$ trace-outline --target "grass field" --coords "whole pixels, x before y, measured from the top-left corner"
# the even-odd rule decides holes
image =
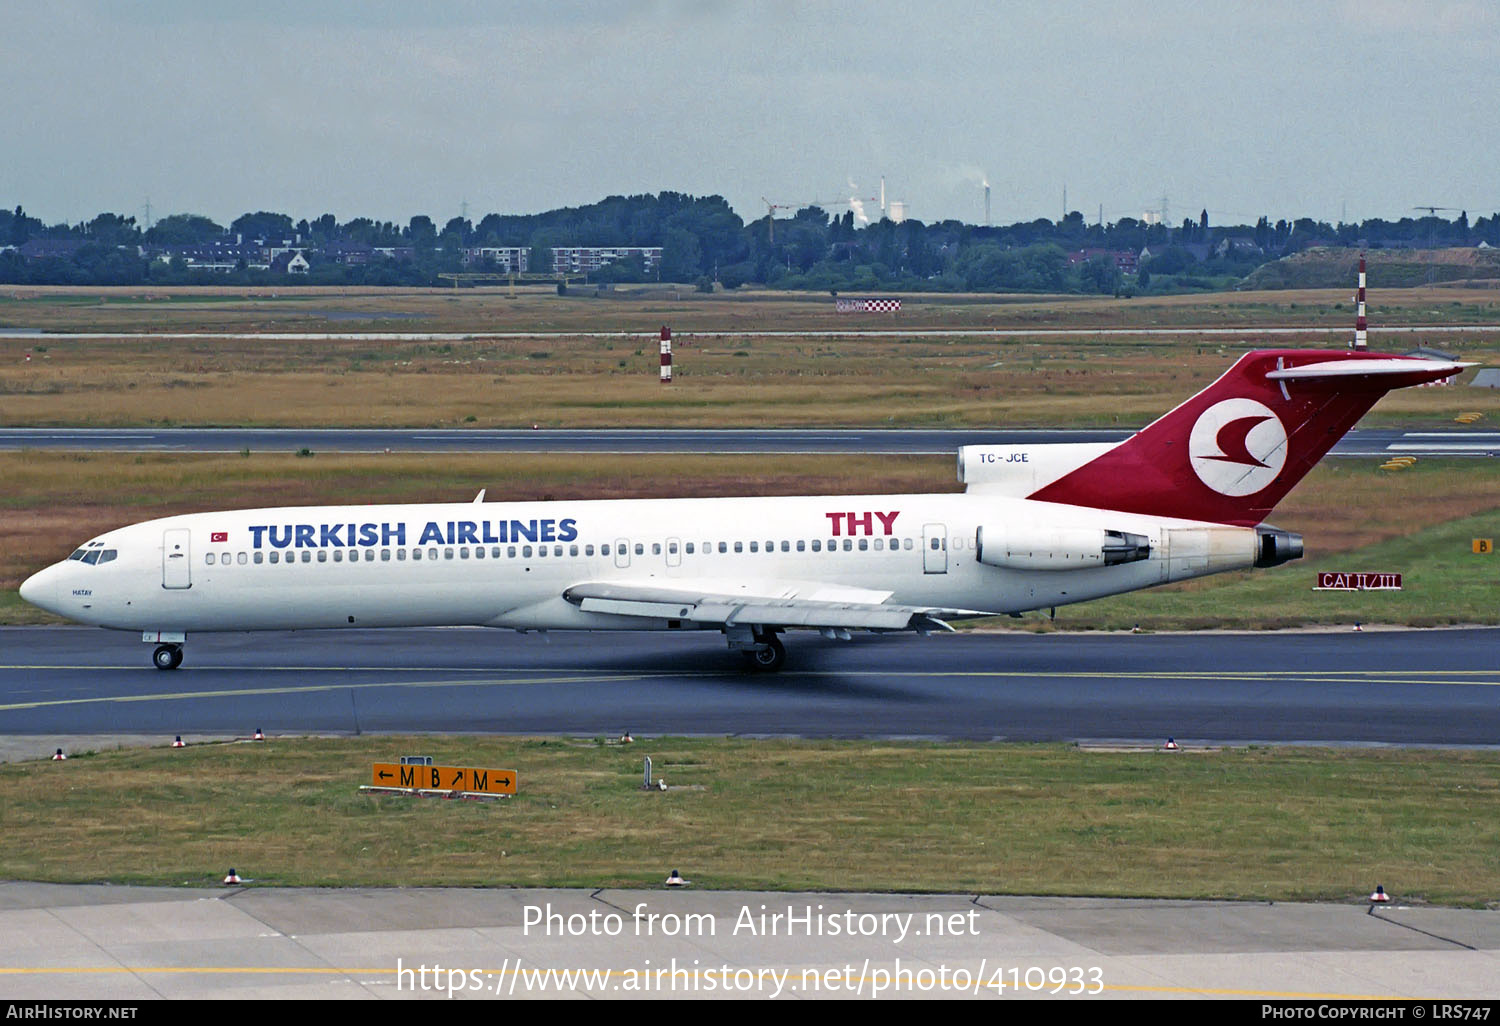
[[[64,331],[413,331],[417,332],[606,331],[652,332],[664,322],[681,331],[746,331],[932,328],[1236,328],[1269,325],[1352,326],[1353,264],[1346,283],[1323,289],[1291,289],[1136,298],[1073,295],[896,293],[904,303],[899,316],[837,314],[831,295],[750,289],[702,294],[680,286],[623,286],[607,291],[575,287],[564,297],[547,287],[461,289],[270,287],[150,287],[130,288],[0,286],[0,327]],[[1489,280],[1400,289],[1374,289],[1369,295],[1372,324],[1500,323],[1500,282]]]
[[[911,296],[899,319],[857,320],[833,313],[830,297],[765,293],[662,298],[645,291],[597,299],[530,294],[513,301],[498,293],[390,292],[348,295],[312,290],[269,296],[174,293],[150,301],[129,292],[107,295],[50,290],[0,302],[0,327],[42,327],[71,330],[225,332],[216,338],[17,339],[0,336],[0,401],[11,426],[252,425],[299,426],[545,427],[848,426],[1140,426],[1214,379],[1242,350],[1257,345],[1325,347],[1343,341],[1327,335],[1225,336],[1221,329],[1263,325],[1342,326],[1353,320],[1346,292],[1336,290],[1176,297],[1146,301],[1075,297]],[[746,337],[691,340],[679,334],[671,387],[659,386],[657,343],[646,337],[495,338],[448,341],[376,340],[269,340],[233,334],[237,331],[653,331],[664,321],[686,331],[738,330]],[[1500,324],[1500,286],[1471,289],[1415,289],[1390,292],[1378,323]],[[1412,389],[1384,400],[1367,423],[1448,423],[1468,408],[1500,419],[1500,397],[1494,390]],[[843,331],[868,328],[895,329],[1043,328],[1077,333],[1014,339],[975,336],[790,338],[756,333],[799,329]],[[1377,336],[1400,351],[1427,342],[1485,363],[1500,360],[1500,333]],[[1187,327],[1200,335],[1103,337],[1090,331],[1106,327]]]
[[[215,884],[231,865],[253,882],[278,885],[657,886],[671,868],[706,888],[868,890],[1356,901],[1380,883],[1404,901],[1491,906],[1500,888],[1500,752],[1246,748],[1202,753],[1092,752],[1073,747],[665,738],[623,747],[585,740],[446,737],[299,740],[110,752],[68,760],[0,765],[0,878],[192,885]],[[496,804],[363,796],[372,763],[411,753],[431,754],[437,763],[516,769],[519,796]],[[638,789],[644,755],[673,789],[663,793]]]

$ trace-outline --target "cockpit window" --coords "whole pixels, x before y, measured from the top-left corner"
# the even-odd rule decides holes
[[[94,565],[110,562],[118,557],[118,549],[105,549],[102,542],[93,542],[75,551],[68,557],[68,561],[81,561],[88,565]]]

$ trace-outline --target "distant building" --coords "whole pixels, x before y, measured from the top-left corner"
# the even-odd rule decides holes
[[[1221,258],[1231,255],[1238,257],[1263,255],[1263,250],[1252,237],[1244,236],[1224,237],[1214,248],[1213,254]]]
[[[655,270],[661,262],[663,247],[638,247],[620,246],[616,247],[556,247],[552,248],[553,260],[553,273],[586,273],[623,258],[639,255],[642,259],[645,271],[649,273]]]
[[[1121,274],[1135,275],[1138,271],[1140,259],[1135,252],[1124,250],[1113,250],[1098,248],[1086,248],[1068,253],[1068,262],[1070,266],[1077,266],[1098,259],[1108,260]]]
[[[324,245],[321,251],[322,257],[329,262],[347,266],[361,266],[369,263],[374,253],[373,247],[362,243],[331,242]]]
[[[167,263],[178,258],[189,270],[227,273],[256,265],[266,266],[263,249],[259,245],[222,242],[164,246],[156,258]]]
[[[526,273],[529,269],[529,247],[478,246],[463,249],[463,261],[466,266],[483,265],[491,262],[500,273]]]
[[[268,268],[271,272],[293,274],[307,274],[310,266],[300,250],[286,250],[278,253],[270,262]]]

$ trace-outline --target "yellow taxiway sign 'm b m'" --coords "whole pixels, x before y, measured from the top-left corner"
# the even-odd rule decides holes
[[[387,763],[374,763],[372,771],[372,785],[376,787],[515,795],[517,787],[517,774],[515,770],[427,765],[411,765]]]

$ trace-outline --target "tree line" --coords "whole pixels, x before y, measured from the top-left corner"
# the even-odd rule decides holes
[[[550,271],[553,246],[660,246],[661,264],[648,271],[641,260],[621,260],[589,275],[591,284],[657,280],[731,289],[753,282],[774,288],[827,290],[1119,292],[1227,288],[1266,262],[1314,245],[1418,246],[1500,244],[1500,214],[1470,222],[1466,212],[1451,221],[1435,216],[1332,225],[1309,218],[1272,221],[1264,216],[1252,225],[1209,226],[1207,212],[1174,226],[1126,217],[1110,223],[1087,223],[1076,210],[1058,221],[1039,219],[991,228],[955,221],[858,222],[852,210],[839,215],[808,206],[789,218],[744,220],[720,197],[664,192],[655,195],[613,196],[592,204],[531,214],[487,214],[476,222],[456,216],[440,226],[429,215],[412,216],[404,225],[359,216],[340,223],[331,213],[301,221],[277,212],[247,212],[225,226],[198,214],[172,214],[144,227],[132,216],[104,212],[85,222],[47,225],[17,208],[0,211],[0,282],[28,284],[191,284],[301,281],[316,284],[436,285],[440,275],[496,269],[473,251],[485,246],[527,249],[532,270]],[[229,274],[195,269],[187,253],[194,247],[255,245],[296,247],[310,264],[306,274],[294,276],[252,267],[243,255]],[[1134,266],[1120,254],[1148,258]]]

